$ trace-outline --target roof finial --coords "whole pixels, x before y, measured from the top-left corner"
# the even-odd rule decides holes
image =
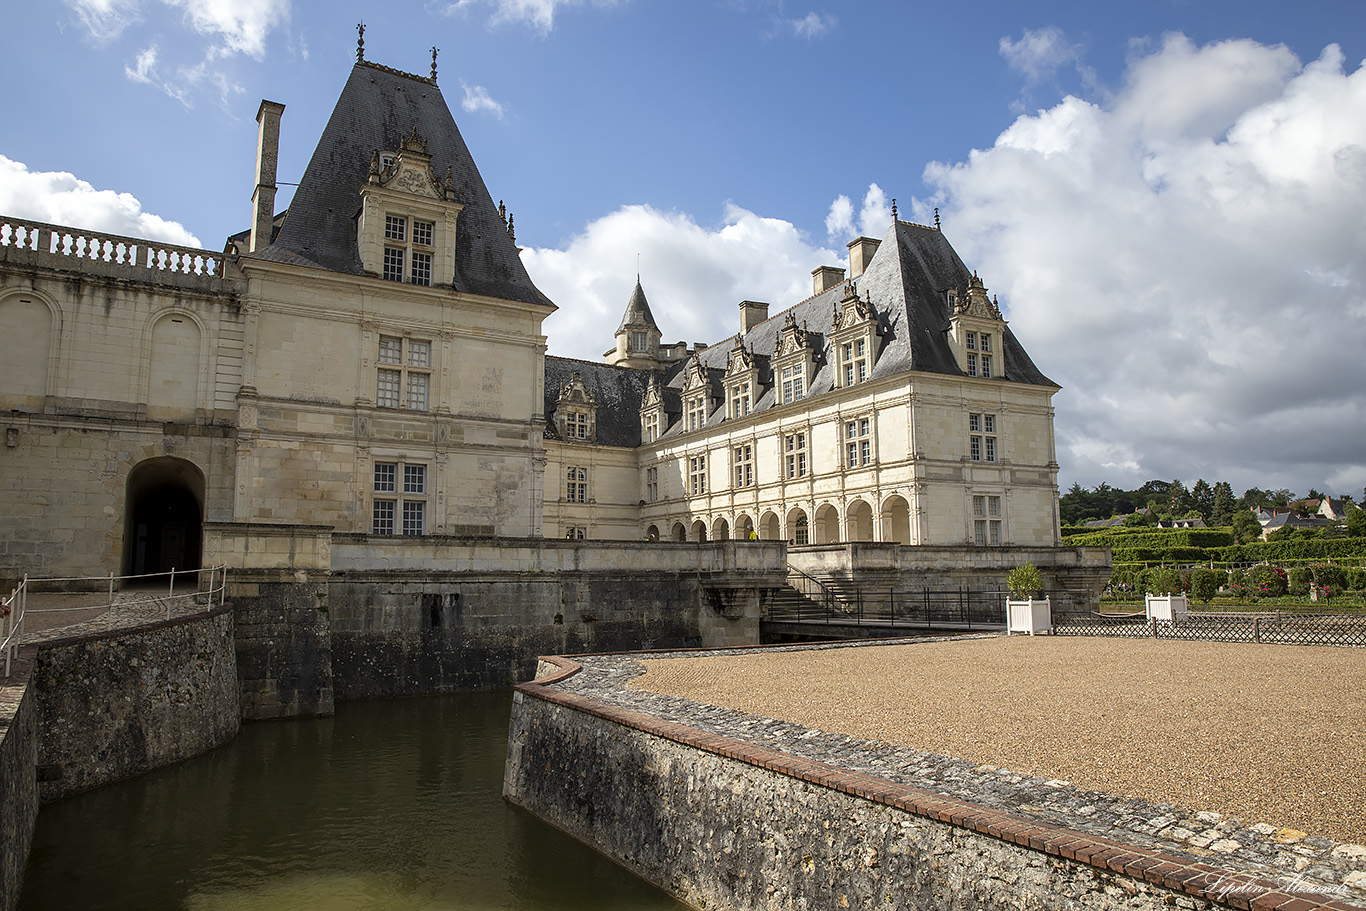
[[[431,81],[435,83],[437,79],[437,62],[438,48],[434,46],[431,49],[431,55],[432,59],[430,77]]]
[[[934,211],[934,222],[936,230],[940,230],[941,229],[939,212],[939,208],[935,206]]]
[[[510,239],[515,245],[516,242],[515,229],[513,215],[509,213],[507,221],[507,232]]]
[[[897,219],[897,207],[896,200],[894,197],[892,200],[892,207],[891,207],[893,219],[894,223]]]
[[[364,62],[364,36],[365,26],[363,20],[357,24],[358,31],[357,62]]]

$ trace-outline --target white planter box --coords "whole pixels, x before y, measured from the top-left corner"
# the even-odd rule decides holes
[[[1039,600],[1007,600],[1007,634],[1026,633],[1032,635],[1052,629],[1050,598]]]
[[[1187,617],[1188,603],[1186,595],[1155,596],[1150,594],[1145,596],[1145,604],[1146,616],[1148,620],[1156,619],[1171,622],[1183,620]]]

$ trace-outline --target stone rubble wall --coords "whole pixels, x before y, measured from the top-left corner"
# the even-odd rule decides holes
[[[38,812],[38,790],[35,772],[38,752],[38,738],[36,700],[30,687],[32,660],[22,659],[14,665],[10,679],[0,678],[0,911],[11,911],[16,906]]]

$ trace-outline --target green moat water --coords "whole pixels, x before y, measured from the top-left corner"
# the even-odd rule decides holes
[[[511,696],[508,692],[343,704],[332,718],[244,726],[234,742],[201,758],[42,807],[18,911],[61,909],[185,909],[189,911],[546,911],[600,909],[680,911],[685,906],[574,840],[501,799],[501,788]]]

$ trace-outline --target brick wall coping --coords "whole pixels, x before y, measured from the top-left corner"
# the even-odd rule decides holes
[[[1366,911],[1366,904],[1355,903],[1348,888],[1330,883],[1283,884],[1269,879],[1260,871],[1204,862],[1194,855],[1095,834],[810,758],[770,748],[603,700],[600,691],[591,696],[565,690],[561,685],[596,669],[604,660],[620,662],[634,657],[705,655],[722,651],[712,649],[691,651],[665,650],[597,656],[543,656],[536,680],[516,686],[515,692],[686,746],[731,759],[1043,853],[1118,874],[1240,911]],[[609,687],[618,688],[633,674],[609,667]],[[672,706],[686,703],[676,697],[663,697]],[[725,651],[764,651],[750,647]],[[902,644],[917,640],[895,640]]]

